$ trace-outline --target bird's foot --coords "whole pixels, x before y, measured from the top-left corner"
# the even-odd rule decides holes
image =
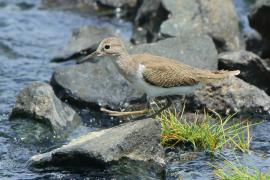
[[[124,116],[139,115],[147,114],[149,111],[150,110],[146,109],[135,111],[124,112],[120,111],[115,111],[109,110],[105,108],[103,108],[99,109],[103,112],[105,112],[109,114],[111,116],[117,117]]]

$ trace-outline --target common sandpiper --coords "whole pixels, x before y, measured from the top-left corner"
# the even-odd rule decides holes
[[[176,95],[184,95],[192,93],[195,90],[202,85],[210,82],[227,78],[240,74],[240,70],[230,71],[221,70],[219,71],[211,71],[209,70],[196,68],[179,62],[175,60],[150,54],[138,54],[130,55],[121,39],[116,37],[110,37],[101,41],[96,51],[86,56],[86,57],[79,61],[81,63],[85,61],[91,60],[92,57],[97,56],[110,56],[120,73],[139,90],[146,94],[148,100],[157,97]],[[132,115],[145,114],[148,110],[125,112],[113,111],[102,108],[100,110],[108,113],[112,116],[119,116]]]

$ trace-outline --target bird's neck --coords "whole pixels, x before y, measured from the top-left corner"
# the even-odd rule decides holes
[[[132,59],[132,58],[128,53],[127,51],[123,51],[123,52],[119,54],[116,58],[115,64],[122,75],[124,75],[129,81],[129,78],[127,77],[134,75],[132,74],[136,73],[136,67],[135,63]]]

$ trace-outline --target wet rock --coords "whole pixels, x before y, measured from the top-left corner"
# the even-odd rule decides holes
[[[44,167],[55,166],[59,167],[70,166],[91,166],[98,167],[96,166],[104,167],[115,164],[121,165],[123,161],[147,163],[156,165],[154,171],[164,171],[164,152],[162,147],[160,144],[160,138],[161,128],[159,122],[153,119],[145,119],[139,121],[131,122],[115,127],[90,133],[72,141],[68,144],[46,153],[33,156],[29,161],[29,165],[36,167]]]
[[[112,62],[112,60],[107,57],[101,57],[97,63],[87,63],[65,67],[56,70],[52,77],[51,82],[57,95],[63,100],[67,100],[74,105],[82,107],[89,107],[97,109],[100,106],[107,106],[113,109],[117,109],[133,102],[142,100],[144,94],[137,90],[126,80],[122,76]],[[153,54],[175,59],[194,66],[202,68],[215,69],[217,68],[217,52],[211,39],[207,36],[197,36],[194,34],[190,36],[185,35],[176,38],[172,38],[157,42],[158,43],[140,45],[136,47],[130,48],[131,54],[147,52]]]
[[[125,9],[127,8],[129,9],[136,8],[138,1],[139,0],[42,0],[43,7],[50,8],[70,9],[88,10],[88,12],[92,10],[94,13],[94,11],[98,11],[99,9],[104,7],[113,9],[114,8],[121,8]]]
[[[108,106],[113,109],[122,107],[125,103],[142,98],[143,94],[134,89],[131,84],[120,75],[118,71],[109,58],[104,58],[106,59],[102,59],[96,63],[86,63],[82,64],[63,67],[55,71],[51,79],[51,83],[56,93],[61,99],[66,100],[75,105],[81,107],[90,107],[96,109],[100,106]]]
[[[258,0],[252,8],[251,13],[249,18],[250,26],[255,29],[261,34],[263,42],[262,53],[260,54],[262,58],[270,57],[270,14],[270,1],[268,0]]]
[[[240,47],[239,43],[240,41],[237,15],[235,11],[234,6],[231,0],[225,1],[207,0],[209,1],[201,0],[177,0],[173,1],[169,0],[162,0],[163,5],[167,10],[171,12],[169,19],[162,24],[160,30],[161,33],[166,36],[177,36],[185,32],[189,32],[192,30],[202,33],[206,33],[210,35],[214,40],[219,51],[238,49]]]
[[[219,69],[223,69],[232,70],[238,69],[242,72],[241,73],[238,77],[244,80],[249,83],[254,85],[262,89],[268,94],[270,94],[270,61],[268,60],[262,60],[261,58],[254,54],[250,52],[244,51],[234,51],[236,52],[231,52],[223,53],[219,54]],[[269,63],[266,62],[269,61]]]
[[[138,0],[98,0],[96,1],[102,5],[109,6],[107,7],[120,8],[135,8],[137,6]]]
[[[238,112],[241,114],[246,114],[244,113],[256,115],[261,114],[269,114],[270,110],[270,97],[263,91],[252,85],[251,85],[236,77],[231,78],[220,81],[215,82],[208,85],[196,91],[195,91],[194,95],[187,96],[187,105],[188,109],[196,110],[200,109],[207,108],[223,113],[229,113]]]
[[[50,85],[40,82],[36,82],[31,84],[26,87],[18,94],[15,107],[13,109],[10,117],[11,119],[18,118],[33,118],[40,122],[48,125],[57,133],[65,133],[77,126],[80,122],[80,118],[76,112],[71,108],[67,105],[61,102],[54,94],[54,92]]]
[[[54,58],[51,60],[54,62],[59,62],[79,57],[84,53],[88,54],[94,51],[97,47],[99,42],[105,38],[118,35],[114,29],[103,28],[99,28],[92,26],[85,26],[74,30],[72,34],[71,38],[68,43],[63,49],[58,51]]]

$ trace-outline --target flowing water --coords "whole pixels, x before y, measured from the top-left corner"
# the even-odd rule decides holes
[[[92,130],[90,127],[82,127],[76,131],[66,140],[59,139],[52,136],[48,130],[41,125],[33,121],[25,120],[20,120],[12,121],[8,120],[8,116],[16,100],[15,95],[26,85],[34,81],[43,81],[48,82],[54,69],[65,64],[60,64],[50,63],[50,60],[56,51],[64,46],[69,38],[73,29],[85,25],[104,26],[118,28],[122,33],[124,38],[128,39],[131,35],[132,28],[131,23],[121,21],[121,20],[96,17],[92,15],[67,11],[52,11],[41,8],[41,2],[38,0],[0,0],[0,179],[68,179],[91,178],[102,179],[111,178],[112,174],[105,171],[91,169],[65,170],[44,170],[40,171],[32,170],[27,167],[27,161],[31,156],[60,145],[66,142],[70,139]],[[212,178],[212,169],[208,164],[212,160],[204,153],[200,153],[190,161],[174,161],[178,157],[172,158],[167,168],[167,179],[176,179],[179,175],[187,179],[208,179]],[[241,161],[253,166],[256,166],[264,170],[270,167],[270,142],[268,132],[270,132],[270,123],[266,122],[253,129],[253,133],[254,137],[252,147],[255,152],[251,155],[239,156]],[[150,175],[139,170],[127,177],[132,178],[145,178]],[[179,153],[171,154],[171,156],[178,156]],[[229,156],[233,156],[233,154],[229,152]]]
[[[41,8],[41,2],[38,0],[0,0],[0,177],[15,179],[32,179],[44,177],[58,178],[70,176],[80,177],[80,175],[64,172],[34,172],[29,170],[26,166],[26,162],[30,157],[51,147],[62,143],[62,141],[50,135],[49,131],[34,122],[21,120],[12,121],[8,120],[8,116],[15,102],[17,93],[26,85],[34,81],[43,81],[48,82],[54,69],[64,64],[49,63],[55,52],[66,44],[71,34],[73,29],[85,25],[92,25],[102,27],[117,27],[120,32],[122,32],[124,38],[128,39],[131,35],[132,24],[115,19],[115,20],[91,16],[88,14],[82,14],[66,11],[52,11]],[[92,128],[82,127],[79,131],[89,132]],[[74,132],[73,136],[79,135]]]

